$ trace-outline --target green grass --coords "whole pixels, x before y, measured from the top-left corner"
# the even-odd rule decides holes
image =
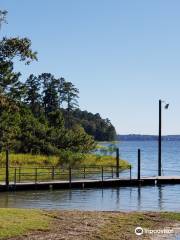
[[[47,230],[50,222],[50,218],[42,211],[38,210],[34,210],[14,209],[0,209],[0,239],[2,239],[14,236],[18,236],[26,233],[27,232],[35,230],[39,230],[44,231],[42,230]]]
[[[161,217],[171,220],[176,221],[180,221],[180,213],[170,212],[162,212],[161,215]]]
[[[18,154],[10,153],[9,160],[10,158],[10,165],[13,166],[39,166],[43,167],[48,166],[57,166],[60,158],[59,156],[48,156],[42,155],[22,154]],[[104,156],[92,154],[85,154],[83,159],[79,164],[80,168],[82,166],[114,166],[116,165],[116,161],[115,157],[111,156]],[[122,169],[126,169],[130,167],[130,165],[127,161],[123,160],[120,160],[120,165]],[[5,153],[0,153],[0,164],[3,165],[5,164]]]
[[[9,157],[11,166],[45,166],[52,165],[54,166],[58,164],[59,158],[58,156],[51,156],[41,155],[23,154],[18,154],[10,153]],[[2,153],[0,153],[0,164],[5,164],[5,158],[6,156],[4,152]]]
[[[99,155],[87,154],[84,160],[85,161],[82,161],[81,165],[83,165],[88,167],[89,166],[106,166],[104,167],[111,166],[115,166],[116,164],[116,158],[112,156],[103,156]],[[120,160],[120,165],[121,169],[129,169],[131,165],[127,162],[129,161],[124,160]]]

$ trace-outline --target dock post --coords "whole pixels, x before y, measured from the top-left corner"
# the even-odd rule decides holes
[[[69,186],[71,189],[72,176],[71,168],[69,166]]]
[[[142,150],[138,149],[138,176],[137,177],[139,181],[141,178],[141,151]]]
[[[9,186],[9,150],[6,150],[6,187],[8,190]]]
[[[17,173],[16,168],[15,166],[14,173],[14,185],[16,185],[16,171]]]
[[[83,169],[83,174],[85,180],[85,173],[86,175],[85,166]]]
[[[55,169],[53,165],[52,167],[52,180],[54,180],[55,174]]]
[[[39,169],[35,168],[35,185],[37,182],[37,170]]]
[[[102,183],[104,179],[104,170],[102,166],[101,172],[102,174],[101,173],[102,177]]]
[[[119,178],[119,148],[117,148],[116,151],[116,177]]]
[[[21,181],[21,167],[19,167],[19,184]]]
[[[132,178],[132,168],[130,164],[130,181]]]

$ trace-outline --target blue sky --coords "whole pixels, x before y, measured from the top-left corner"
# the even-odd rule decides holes
[[[163,112],[163,134],[180,134],[180,13],[180,0],[153,0],[147,1],[139,0],[37,0],[26,1],[22,0],[0,0],[0,9],[8,9],[8,24],[3,26],[1,35],[12,36],[26,36],[31,39],[33,49],[38,51],[38,61],[26,67],[20,64],[15,65],[17,69],[22,71],[24,80],[31,73],[39,74],[43,72],[50,72],[58,76],[62,76],[71,81],[80,89],[80,107],[94,113],[99,112],[104,118],[108,117],[116,127],[118,133],[129,133],[156,134],[158,129],[158,101],[160,97],[170,103],[170,109]]]

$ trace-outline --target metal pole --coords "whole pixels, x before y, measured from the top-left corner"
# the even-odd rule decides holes
[[[117,147],[116,152],[116,177],[119,178],[119,150]]]
[[[162,165],[161,160],[162,162],[162,102],[163,101],[159,100],[159,130],[158,145],[158,176],[161,176],[161,171]]]
[[[137,175],[139,181],[141,178],[141,151],[142,150],[138,149],[138,177]]]
[[[10,151],[6,150],[6,186],[8,189],[9,185],[9,152]]]

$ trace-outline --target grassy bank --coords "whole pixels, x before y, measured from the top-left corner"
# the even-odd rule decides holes
[[[175,227],[180,226],[180,213],[158,213],[150,212],[144,213],[134,212],[130,213],[112,212],[91,212],[69,211],[45,211],[33,210],[11,209],[0,209],[0,239],[6,239],[10,237],[15,240],[26,239],[49,239],[64,239],[68,240],[72,239],[79,240],[124,240],[126,239],[131,240],[138,239],[135,234],[134,231],[137,226],[153,230],[158,229],[163,229],[169,227]],[[152,236],[145,234],[139,239],[151,239]],[[158,239],[162,239],[161,234]],[[16,238],[12,238],[12,237],[16,236]]]
[[[0,209],[0,239],[8,238],[14,236],[19,236],[31,231],[35,230],[44,231],[42,230],[47,230],[50,222],[50,218],[46,216],[46,214],[42,211],[38,210],[34,210],[14,209]]]
[[[40,166],[38,167],[45,166],[55,166],[60,164],[64,161],[62,161],[60,156],[48,156],[42,155],[22,154],[18,154],[10,153],[9,157],[10,159],[10,165],[13,166]],[[103,156],[92,154],[84,154],[80,160],[79,161],[78,160],[76,165],[80,167],[85,166],[87,167],[92,166],[114,166],[116,165],[116,161],[115,157],[111,156]],[[122,169],[128,169],[131,165],[127,162],[129,161],[121,160],[120,161],[120,165]],[[1,165],[5,165],[5,153],[0,153],[0,163]]]
[[[33,155],[29,154],[15,154],[11,153],[9,156],[10,162],[11,167],[9,171],[9,177],[10,181],[15,181],[19,182],[28,180],[29,181],[33,181],[38,180],[36,181],[52,180],[52,171],[54,171],[53,178],[55,180],[64,180],[68,179],[69,175],[68,164],[64,164],[60,157],[58,156]],[[90,154],[86,154],[78,161],[75,164],[71,163],[72,170],[76,168],[79,170],[72,172],[72,177],[84,177],[84,167],[86,168],[85,172],[87,177],[91,175],[94,171],[96,174],[101,173],[102,169],[101,170],[102,165],[107,174],[112,175],[112,170],[111,166],[115,166],[116,162],[115,158],[111,156],[103,156]],[[129,168],[130,164],[124,160],[120,160],[120,170],[124,170]],[[5,181],[5,168],[0,167],[0,181]],[[5,154],[1,152],[0,157],[0,165],[5,167]],[[52,166],[55,166],[55,170],[52,170]],[[115,171],[115,168],[112,169]]]

